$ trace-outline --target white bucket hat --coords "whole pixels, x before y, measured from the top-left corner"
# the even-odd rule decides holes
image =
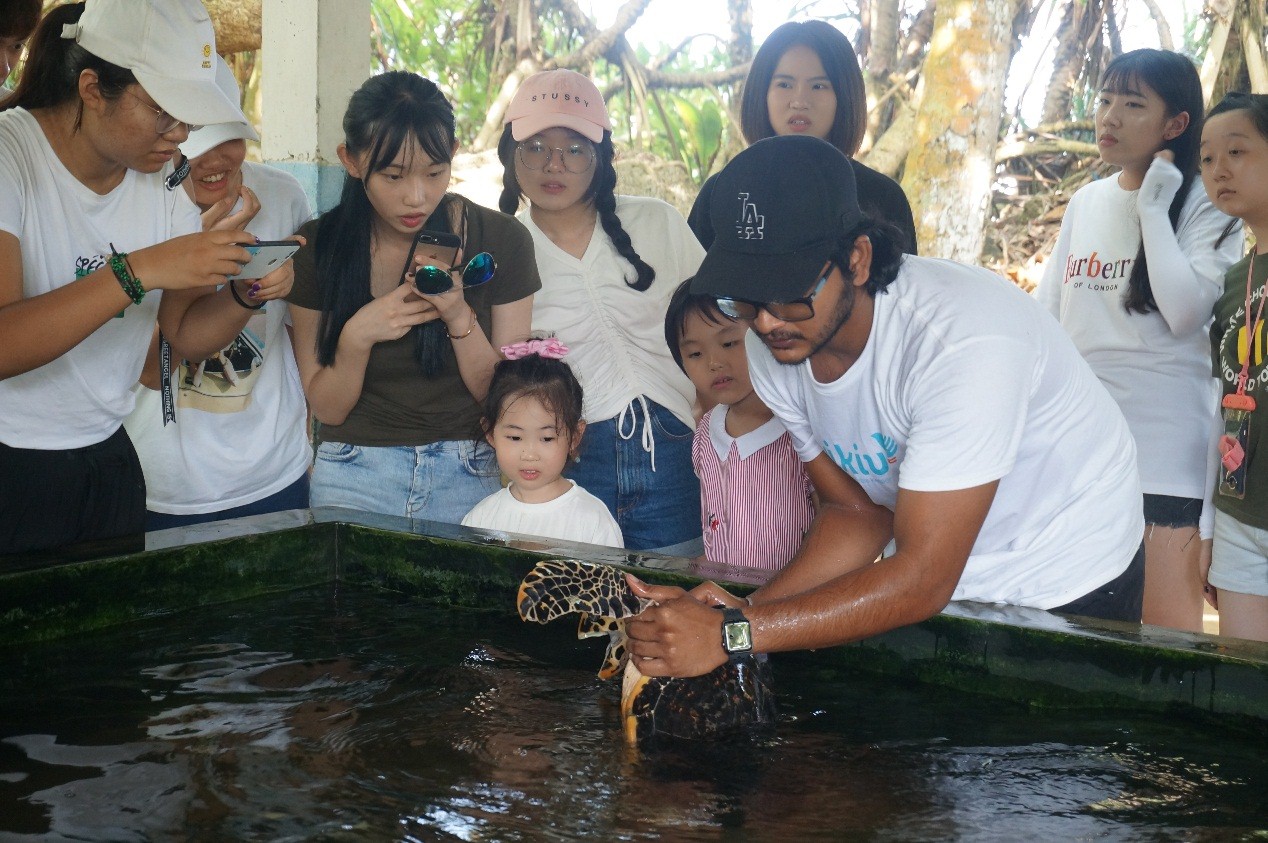
[[[214,30],[207,11],[199,0],[86,0],[86,6],[78,23],[64,25],[61,37],[71,39],[93,55],[133,72],[138,82],[162,109],[177,119],[190,124],[205,125],[228,122],[246,122],[241,108],[216,85],[215,46]]]
[[[180,145],[181,152],[189,159],[196,158],[225,142],[238,139],[259,141],[259,136],[249,123],[242,121],[206,125],[189,134],[188,139]],[[225,60],[217,55],[215,59],[216,66],[216,82],[221,91],[233,102],[240,102],[240,90],[233,72]]]

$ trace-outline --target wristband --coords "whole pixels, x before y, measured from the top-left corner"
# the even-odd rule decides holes
[[[127,253],[119,253],[110,242],[111,254],[109,261],[109,266],[126,295],[136,304],[140,304],[144,298],[145,292],[140,280],[133,275],[127,260]]]
[[[249,310],[257,310],[265,307],[265,302],[260,302],[253,304],[249,303],[241,297],[237,290],[233,280],[228,280],[227,284],[235,301],[242,307]]]

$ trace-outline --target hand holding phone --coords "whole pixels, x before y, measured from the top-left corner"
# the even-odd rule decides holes
[[[227,280],[260,279],[289,259],[299,250],[301,243],[292,240],[282,241],[263,241],[253,244],[242,245],[252,256],[251,260],[234,275],[227,276]]]
[[[456,235],[444,232],[420,230],[415,237],[409,252],[402,272],[401,283],[413,283],[422,294],[435,294],[445,291],[428,288],[428,280],[424,277],[416,276],[416,267],[424,265],[439,267],[447,270],[454,265],[462,244],[461,238]]]

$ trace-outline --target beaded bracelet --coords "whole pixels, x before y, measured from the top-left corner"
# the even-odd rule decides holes
[[[242,307],[251,310],[257,310],[265,307],[265,302],[260,302],[251,304],[244,300],[237,291],[236,286],[233,280],[228,280],[227,282],[234,300]]]
[[[127,253],[119,253],[110,242],[111,254],[109,265],[112,271],[127,296],[136,304],[140,304],[146,292],[142,286],[140,279],[134,276],[127,261]]]

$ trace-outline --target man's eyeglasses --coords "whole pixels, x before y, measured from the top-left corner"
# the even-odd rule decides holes
[[[433,266],[422,266],[417,269],[414,278],[414,285],[419,292],[429,295],[438,295],[446,292],[453,288],[452,270]],[[487,282],[493,278],[496,271],[496,264],[492,255],[487,252],[481,252],[473,257],[462,270],[462,284],[464,288],[477,286]]]
[[[807,296],[787,302],[756,302],[738,298],[718,297],[716,303],[719,310],[727,316],[737,320],[750,321],[756,319],[759,309],[765,310],[776,319],[783,322],[799,322],[814,318],[814,300],[826,284],[835,264],[830,262],[824,272]]]
[[[520,162],[529,170],[539,171],[545,169],[549,164],[553,153],[558,152],[564,168],[570,173],[577,174],[586,172],[594,165],[595,159],[594,147],[588,143],[574,143],[565,148],[552,148],[537,140],[529,140],[518,144],[518,154]]]
[[[150,105],[130,90],[124,90],[144,107],[156,113],[156,123],[155,128],[158,135],[164,135],[170,133],[184,122],[179,120],[160,108]],[[191,133],[202,128],[202,126],[194,124],[185,124]]]

